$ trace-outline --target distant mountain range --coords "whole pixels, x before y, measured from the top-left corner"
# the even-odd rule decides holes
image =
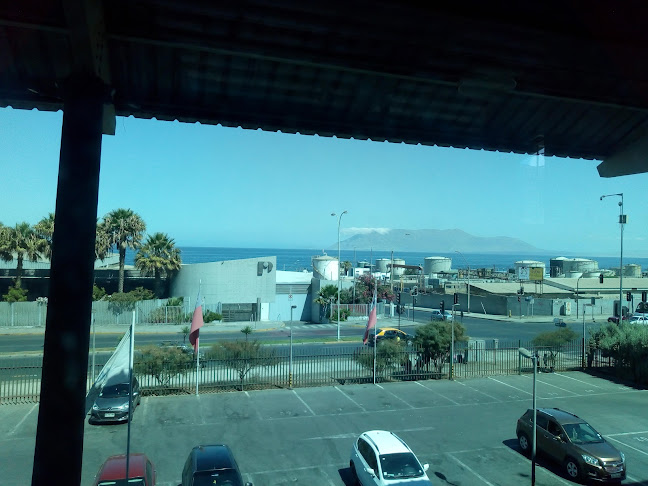
[[[458,229],[444,230],[429,229],[417,230],[391,229],[384,231],[377,231],[361,234],[357,234],[340,242],[341,249],[350,250],[356,249],[393,250],[411,252],[428,252],[450,253],[457,250],[468,253],[494,253],[539,254],[547,252],[519,239],[504,236],[490,237],[481,237],[472,235]]]

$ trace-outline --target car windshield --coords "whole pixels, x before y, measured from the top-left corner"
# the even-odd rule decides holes
[[[97,486],[146,486],[144,478],[139,477],[137,478],[132,478],[128,480],[122,479],[114,480],[100,481]]]
[[[118,384],[114,385],[104,386],[100,394],[101,397],[108,398],[114,398],[128,396],[129,394],[129,388],[128,384]]]
[[[383,479],[404,478],[418,477],[423,475],[424,473],[416,457],[411,453],[396,453],[392,454],[380,455],[380,461]]]
[[[211,471],[202,471],[194,474],[194,479],[193,486],[213,486],[217,485],[236,486],[242,486],[236,471],[232,469],[221,469],[223,470]]]
[[[563,425],[565,432],[572,443],[579,444],[600,443],[604,441],[601,435],[587,423],[579,423],[577,424],[567,424]]]

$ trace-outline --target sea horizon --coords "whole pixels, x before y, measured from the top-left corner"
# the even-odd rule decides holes
[[[403,259],[407,265],[423,265],[425,257],[444,257],[452,259],[452,268],[465,268],[469,265],[471,269],[486,268],[504,271],[515,267],[516,261],[529,260],[543,262],[548,272],[550,265],[550,260],[558,257],[575,258],[583,258],[597,261],[601,270],[619,268],[620,256],[599,256],[585,255],[575,256],[566,254],[536,253],[513,253],[509,252],[491,253],[420,252],[393,251],[393,257]],[[272,256],[277,257],[277,270],[294,271],[312,271],[312,258],[325,255],[337,258],[337,250],[313,249],[255,248],[180,246],[182,264],[189,264],[236,260]],[[391,259],[392,251],[380,250],[348,250],[340,249],[340,261],[361,262],[374,262],[378,259]],[[640,265],[642,269],[648,268],[648,258],[628,256],[624,256],[623,265],[635,264]],[[126,257],[126,264],[133,265],[135,252],[128,249]]]

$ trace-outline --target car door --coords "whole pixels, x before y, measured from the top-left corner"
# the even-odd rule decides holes
[[[377,474],[378,474],[377,467],[378,467],[376,455],[373,449],[369,443],[360,437],[357,442],[357,453],[354,462],[357,476],[360,484],[364,486],[379,485]],[[372,468],[372,472],[368,471]]]
[[[548,447],[550,446],[550,438],[547,430],[548,424],[548,417],[540,412],[537,412],[536,421],[536,448],[538,452],[546,452]]]
[[[552,419],[549,419],[547,429],[544,433],[546,434],[546,447],[543,451],[555,460],[560,462],[564,459],[565,453],[565,443],[562,438],[564,435],[564,431],[559,424]]]

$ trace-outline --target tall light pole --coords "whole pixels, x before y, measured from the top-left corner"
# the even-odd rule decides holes
[[[470,310],[470,267],[464,255],[459,251],[455,250],[456,253],[460,254],[464,261],[467,267],[468,274],[467,279],[467,311],[469,314]]]
[[[581,275],[577,280],[576,298],[577,310],[577,317],[576,315],[577,319],[579,315],[579,282],[582,277],[583,279],[583,275]]]
[[[340,274],[341,276],[340,267],[341,263],[340,250],[340,231],[341,219],[343,215],[349,213],[345,209],[338,217],[338,273],[337,296],[337,340],[340,341],[340,290]],[[336,216],[336,213],[331,213],[331,216]]]
[[[618,204],[620,208],[619,225],[620,223],[620,262],[619,275],[620,279],[619,296],[619,322],[622,322],[623,318],[623,307],[622,303],[623,301],[622,297],[623,291],[623,235],[624,225],[627,221],[627,216],[623,214],[623,193],[616,193],[614,194],[604,195],[600,197],[600,201],[607,197],[615,196],[619,196],[621,199]]]
[[[536,396],[536,379],[538,358],[538,354],[533,354],[525,348],[519,348],[519,352],[520,356],[533,360],[533,394],[532,403],[533,403],[532,448],[531,456],[532,462],[531,481],[531,485],[535,486],[535,476],[536,454],[536,425],[537,419]]]

